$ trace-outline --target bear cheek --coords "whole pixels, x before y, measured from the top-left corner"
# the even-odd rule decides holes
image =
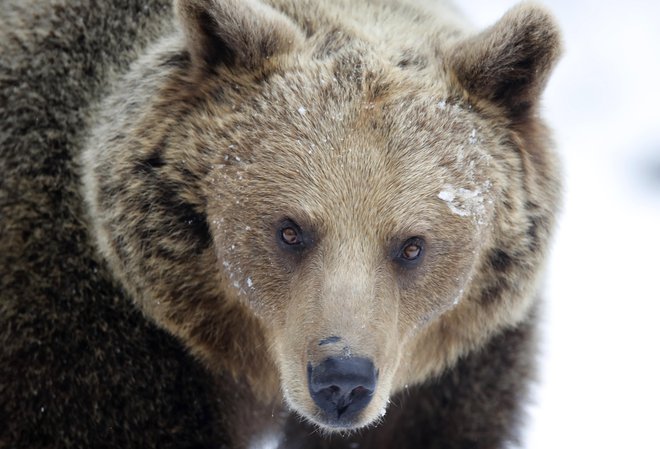
[[[213,239],[218,271],[224,285],[225,300],[241,302],[268,329],[273,328],[274,322],[283,322],[283,307],[289,295],[286,269],[274,253],[274,244],[264,229],[268,226],[262,224],[253,216],[245,216],[244,209],[234,205],[222,207],[212,203],[209,207],[210,228]]]
[[[475,238],[463,238],[456,247],[460,250],[452,249],[427,259],[428,264],[420,268],[415,280],[410,282],[404,282],[400,284],[400,307],[399,332],[402,336],[402,344],[423,330],[441,316],[459,305],[463,299],[464,293],[468,288],[472,274],[477,262],[479,253]]]

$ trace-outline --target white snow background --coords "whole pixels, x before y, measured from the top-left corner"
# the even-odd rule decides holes
[[[524,447],[532,449],[582,448],[660,448],[660,255],[660,30],[660,1],[599,2],[595,0],[547,0],[543,2],[555,15],[563,31],[565,51],[545,93],[543,113],[555,133],[557,147],[563,160],[565,179],[564,207],[545,284],[546,297],[541,382],[532,408]],[[459,6],[479,29],[494,23],[516,0],[468,0]]]

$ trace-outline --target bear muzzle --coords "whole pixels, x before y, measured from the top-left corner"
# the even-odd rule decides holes
[[[375,391],[378,377],[378,372],[370,359],[361,357],[329,357],[316,366],[309,363],[307,368],[309,392],[314,402],[320,410],[323,424],[329,427],[344,428],[354,428],[359,415],[369,404]]]

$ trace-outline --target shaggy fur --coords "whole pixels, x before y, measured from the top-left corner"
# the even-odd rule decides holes
[[[539,97],[560,50],[558,32],[546,10],[528,4],[514,8],[490,29],[475,35],[450,5],[433,1],[209,0],[87,2],[82,0],[4,2],[0,25],[0,296],[0,447],[248,447],[271,437],[283,448],[349,447],[398,448],[497,448],[516,438],[528,381],[533,377],[535,298],[559,198],[556,162],[538,112]],[[371,358],[380,374],[371,404],[342,433],[332,433],[308,393],[306,368],[330,356]],[[292,252],[278,244],[277,232],[284,220],[293,220],[305,231],[306,251]],[[396,255],[410,236],[425,240],[423,257],[414,265],[401,264]]]

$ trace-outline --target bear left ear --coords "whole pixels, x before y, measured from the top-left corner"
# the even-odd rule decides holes
[[[561,52],[561,42],[559,30],[552,16],[544,9],[536,5],[522,4],[510,10],[493,26],[477,35],[460,42],[449,52],[447,64],[460,88],[464,89],[471,96],[484,100],[503,108],[508,117],[515,120],[524,117],[533,110],[544,88],[549,75]]]
[[[174,7],[178,18],[183,27],[187,48],[191,55],[193,65],[198,69],[209,69],[219,65],[248,68],[255,68],[269,57],[289,51],[302,40],[301,31],[288,17],[257,0],[175,0]]]

